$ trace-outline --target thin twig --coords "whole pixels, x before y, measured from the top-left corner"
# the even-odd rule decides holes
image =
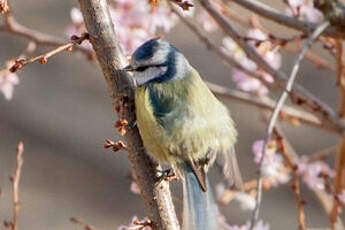
[[[135,121],[135,110],[133,98],[135,85],[132,77],[126,72],[122,70],[127,63],[127,61],[121,50],[119,42],[116,35],[106,0],[79,0],[80,7],[90,39],[90,41],[96,53],[97,58],[102,70],[109,89],[110,95],[116,112],[120,119],[125,119],[131,127],[124,134],[124,140],[127,146],[128,151],[128,156],[145,204],[149,213],[149,219],[152,220],[152,229],[157,230],[163,229],[168,230],[180,230],[169,188],[169,182],[162,180],[158,183],[157,173],[156,169],[157,165],[148,155],[145,150],[137,127],[132,125]],[[125,95],[127,99],[123,102],[122,111],[118,110],[117,105],[118,98]]]
[[[295,194],[297,206],[298,208],[298,216],[299,230],[306,230],[305,217],[304,206],[305,202],[301,197],[300,186],[298,174],[298,168],[295,164],[290,155],[287,151],[287,149],[285,145],[285,142],[282,136],[277,129],[274,129],[275,133],[277,137],[277,142],[279,143],[280,151],[287,162],[287,163],[291,170],[293,178],[293,183],[292,188]]]
[[[39,45],[52,46],[61,46],[67,43],[64,39],[57,38],[51,35],[43,33],[42,32],[31,29],[17,22],[11,12],[8,12],[5,16],[4,21],[5,23],[1,26],[0,27],[0,32],[5,32],[26,38],[27,39],[34,42]],[[85,48],[86,47],[79,46],[75,49],[85,54],[88,58],[92,58],[92,54],[90,50]]]
[[[24,147],[23,142],[20,141],[17,146],[16,153],[16,168],[15,172],[10,178],[11,184],[12,182],[13,194],[13,215],[12,220],[11,222],[5,221],[4,224],[7,229],[12,230],[17,230],[18,219],[18,215],[20,206],[19,195],[19,185],[21,174],[23,163],[23,159],[22,154],[23,156]]]
[[[231,21],[235,21],[240,25],[244,27],[250,27],[251,25],[251,19],[247,17],[244,17],[244,15],[230,9],[232,9],[232,8],[230,4],[232,3],[225,0],[221,0],[223,1],[217,3],[221,5],[221,7],[222,13],[228,17]]]
[[[24,58],[28,58],[32,56],[37,48],[37,44],[33,41],[29,41],[27,46],[25,50],[23,52],[19,57],[18,59]]]
[[[327,215],[330,216],[332,212],[332,202],[334,198],[334,197],[326,192],[326,191],[315,188],[311,190],[313,191],[320,202]],[[344,230],[345,228],[345,227],[342,222],[342,221],[338,216],[337,221],[335,226],[336,226],[335,230]],[[328,230],[330,230],[329,228]]]
[[[259,98],[251,96],[247,93],[236,90],[231,89],[206,81],[207,85],[214,94],[220,97],[228,98],[232,100],[238,101],[242,103],[254,106],[258,108],[266,110],[273,111],[275,107],[275,104],[273,100],[269,98]],[[323,121],[313,114],[302,110],[299,110],[289,106],[285,106],[279,113],[279,117],[284,120],[286,120],[294,124],[302,123],[328,131],[332,133],[336,133],[336,130],[330,129],[330,127],[323,123]]]
[[[21,69],[26,65],[35,62],[39,61],[42,64],[46,64],[48,60],[51,56],[55,55],[63,51],[72,51],[72,48],[76,46],[81,44],[83,41],[88,39],[88,35],[89,34],[85,33],[80,37],[74,36],[72,36],[72,41],[66,44],[59,46],[56,48],[46,53],[32,58],[26,59],[20,59],[16,60],[14,65],[8,69],[12,72],[15,72]]]
[[[16,169],[15,173],[11,178],[11,180],[13,184],[13,199],[14,205],[13,220],[12,225],[13,223],[13,230],[16,230],[17,228],[18,216],[20,204],[19,197],[19,185],[23,163],[23,159],[22,154],[23,156],[24,147],[23,142],[20,141],[17,146],[16,161]]]
[[[334,194],[333,205],[332,210],[330,214],[330,220],[331,228],[334,229],[339,213],[340,206],[340,202],[337,197],[342,191],[344,189],[345,181],[345,138],[341,137],[339,144],[337,153],[336,157],[335,166],[336,173],[334,181]],[[343,60],[343,49],[342,40],[337,40],[336,44],[337,48],[336,58],[337,68],[337,84],[339,88],[339,100],[338,105],[339,117],[345,120],[345,76],[343,71],[344,67]]]
[[[255,191],[255,190],[257,186],[257,181],[258,180],[254,179],[243,184],[243,185],[241,189],[242,190],[228,189],[217,199],[219,205],[225,206],[229,204],[236,196],[239,193],[247,191]],[[267,179],[265,179],[263,184],[264,184],[263,188],[268,191],[269,190],[273,188],[272,183],[269,181],[274,178],[267,177]],[[285,172],[288,173],[290,172]]]
[[[207,10],[226,34],[228,35],[238,44],[251,60],[252,60],[261,68],[275,79],[275,84],[281,88],[283,88],[288,78],[284,72],[275,69],[261,57],[255,49],[241,38],[241,37],[231,24],[228,19],[223,16],[209,0],[199,0],[200,4]],[[310,92],[300,85],[296,83],[290,93],[290,95],[293,100],[297,105],[302,106],[309,110],[313,112],[322,119],[329,123],[329,125],[334,127],[339,133],[341,135],[345,137],[345,123],[340,122],[333,109],[323,102]]]
[[[331,63],[326,60],[326,59],[319,56],[310,51],[307,51],[305,55],[306,59],[307,59],[316,65],[317,68],[323,69],[327,69],[332,71],[336,71],[336,67]],[[297,46],[292,44],[284,47],[284,49],[290,52],[298,53],[302,50]]]
[[[116,152],[122,150],[127,150],[127,148],[126,144],[122,141],[120,140],[116,142],[111,141],[110,139],[106,139],[105,142],[104,147],[105,149],[112,148],[113,151]]]
[[[36,43],[32,41],[30,41],[27,46],[27,48],[17,57],[19,58],[8,60],[6,63],[5,67],[2,69],[0,69],[0,76],[6,75],[10,73],[11,72],[10,69],[14,64],[16,60],[18,60],[26,58],[31,57],[34,52],[35,51],[37,47],[36,48]]]
[[[312,154],[308,156],[308,162],[312,162],[316,161],[325,160],[325,158],[326,158],[337,151],[337,145],[333,145],[333,146],[327,148]]]
[[[8,13],[10,10],[10,8],[8,4],[8,0],[2,0],[0,3],[0,14]]]
[[[254,179],[243,184],[242,189],[242,191],[237,190],[233,189],[227,189],[218,199],[218,203],[223,206],[227,205],[227,204],[233,200],[238,193],[244,191],[248,191],[256,188],[257,186],[257,181],[258,180]],[[331,153],[335,151],[337,146],[336,145],[326,149],[308,156],[308,162],[310,162],[322,160],[326,157]],[[265,191],[271,189],[272,187],[270,182],[270,178],[265,178],[263,181],[263,188]],[[291,167],[285,169],[287,174],[292,171]],[[286,146],[285,141],[286,143],[286,137],[284,137],[284,140],[285,150],[287,149],[285,146]],[[281,137],[282,136],[281,131],[276,128],[277,129]],[[294,159],[296,160],[297,156],[295,154]]]
[[[79,219],[74,217],[72,217],[70,218],[70,222],[71,222],[80,226],[83,227],[84,230],[97,230],[97,228],[91,225],[90,225]]]
[[[210,0],[199,0],[200,3],[204,8],[214,19],[227,35],[228,35],[239,45],[249,58],[255,62],[258,66],[271,75],[276,79],[282,83],[284,82],[286,77],[282,73],[277,71],[264,60],[262,58],[253,47],[246,42],[237,32],[230,23],[228,19],[217,10],[213,3],[210,2]]]
[[[331,215],[330,214],[332,207],[332,196],[329,195],[326,191],[316,188],[311,188],[311,192],[312,190],[320,202],[325,211],[327,215]],[[282,137],[283,135],[284,141],[285,139],[285,144],[294,162],[300,162],[299,156],[296,152],[295,150],[288,141],[287,137],[285,136],[283,132],[280,128],[279,125],[276,125],[275,129],[279,132]],[[343,230],[344,228],[342,221],[338,217],[338,221],[337,223],[339,228],[336,230]]]
[[[193,3],[188,1],[189,0],[169,0],[181,8],[182,10],[187,11],[188,11],[190,7],[194,7]]]
[[[263,165],[264,157],[266,153],[268,143],[271,138],[274,126],[275,126],[279,113],[284,104],[286,99],[291,91],[296,78],[298,69],[299,69],[299,65],[304,56],[306,51],[307,51],[314,41],[322,32],[326,28],[329,26],[329,22],[325,22],[318,26],[317,28],[308,39],[300,53],[296,59],[293,66],[289,79],[283,92],[279,98],[277,103],[275,109],[272,114],[266,131],[266,135],[259,165],[259,170],[258,181],[256,201],[256,206],[253,212],[251,223],[250,230],[252,230],[259,216],[259,211],[261,203],[262,195],[262,169]]]
[[[205,35],[204,35],[203,31],[183,16],[182,16],[180,12],[175,9],[176,8],[171,7],[171,9],[179,18],[190,30],[192,32],[193,32],[206,47],[207,49],[213,52],[221,58],[221,60],[225,62],[228,66],[237,68],[251,77],[255,78],[261,81],[263,85],[267,86],[266,87],[271,89],[273,87],[272,83],[269,82],[264,79],[261,74],[257,73],[258,72],[248,70],[235,60],[224,52],[224,51],[215,44]]]
[[[254,0],[230,0],[235,2],[243,7],[247,8],[249,10],[275,22],[304,32],[305,33],[309,33],[317,28],[317,24],[305,21],[298,20],[294,17],[286,15],[279,11],[265,4],[260,1]],[[336,38],[345,38],[345,34],[343,30],[339,28],[335,27],[330,27],[323,31],[324,35],[330,36]]]
[[[235,21],[239,23],[243,26],[252,28],[256,28],[262,31],[270,36],[271,35],[270,31],[263,26],[259,21],[259,18],[255,14],[250,16],[250,18],[246,18],[242,15],[240,15],[235,12],[231,11],[231,8],[226,5],[228,0],[222,0],[223,4],[222,9],[222,13],[227,16],[233,21]],[[306,55],[305,53],[305,58],[314,63],[317,67],[317,68],[321,68],[328,69],[332,71],[336,71],[336,70],[335,66],[334,66],[325,59],[317,55],[311,51],[307,51]],[[281,46],[281,49],[283,49],[289,52],[297,53],[301,52],[299,46],[300,40],[293,40]]]

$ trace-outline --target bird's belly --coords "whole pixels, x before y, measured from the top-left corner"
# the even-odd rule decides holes
[[[205,157],[210,151],[215,152],[227,152],[233,145],[235,141],[232,123],[227,120],[229,116],[224,116],[222,113],[213,115],[201,115],[198,113],[194,113],[187,115],[181,112],[175,114],[171,113],[168,119],[170,127],[163,127],[157,120],[154,114],[153,109],[144,88],[140,88],[136,90],[135,98],[137,121],[142,138],[145,147],[157,160],[170,163],[184,161],[192,159],[197,160]]]

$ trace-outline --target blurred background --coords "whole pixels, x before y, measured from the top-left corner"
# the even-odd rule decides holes
[[[79,229],[68,221],[70,217],[76,217],[103,230],[117,229],[120,224],[128,224],[134,215],[145,218],[146,214],[141,197],[129,191],[131,181],[127,178],[130,168],[125,152],[114,153],[103,148],[104,138],[119,140],[113,125],[116,120],[102,74],[98,66],[87,61],[78,54],[63,52],[51,58],[45,66],[37,63],[28,65],[19,74],[21,83],[15,87],[14,97],[10,102],[0,96],[0,186],[2,193],[0,200],[0,221],[12,219],[12,193],[9,178],[15,169],[15,149],[19,139],[24,142],[24,163],[19,193],[21,204],[19,219],[19,229]],[[70,8],[77,5],[77,1],[37,0],[10,0],[16,19],[21,23],[32,28],[67,39],[64,32],[66,27],[70,22]],[[207,51],[204,45],[180,23],[166,38],[182,51],[206,80],[233,88],[231,73],[218,57]],[[253,162],[251,147],[254,140],[263,139],[265,127],[260,110],[228,100],[224,101],[230,108],[239,131],[239,140],[236,147],[240,167],[245,180],[253,179],[257,167]],[[263,220],[271,223],[271,229],[297,229],[297,209],[293,193],[286,184],[263,194],[264,200],[261,215]],[[318,69],[308,61],[303,61],[298,81],[331,106],[336,108],[337,98],[334,73]],[[292,127],[286,123],[283,128],[287,133],[289,139],[299,154],[310,154],[337,143],[337,137],[306,126]],[[327,227],[328,218],[313,194],[303,187],[302,194],[306,201],[307,227]],[[0,62],[3,66],[5,61],[19,55],[26,46],[27,40],[4,33],[0,33]],[[220,208],[230,224],[244,224],[251,213],[242,211],[236,202],[232,202],[229,206]],[[292,31],[263,20],[262,22],[280,37],[291,36]],[[295,53],[283,53],[283,70],[289,73]],[[283,9],[281,2],[272,0],[265,3],[276,5],[278,9]],[[176,196],[180,195],[179,183],[173,182]],[[48,50],[40,47],[36,52],[38,54]],[[218,174],[212,172],[213,181],[217,180]],[[327,57],[326,52],[319,51]],[[239,8],[245,14],[249,13]]]

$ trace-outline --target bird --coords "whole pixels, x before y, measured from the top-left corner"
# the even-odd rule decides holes
[[[168,164],[183,182],[183,230],[218,230],[218,209],[212,194],[207,174],[208,170],[214,163],[218,154],[224,163],[223,171],[231,184],[237,187],[241,186],[242,181],[234,149],[234,145],[237,139],[237,132],[229,111],[226,106],[221,103],[209,89],[196,70],[179,50],[168,42],[160,38],[154,38],[145,42],[137,48],[131,56],[129,64],[123,70],[130,72],[136,83],[135,95],[136,121],[145,148],[157,161]]]

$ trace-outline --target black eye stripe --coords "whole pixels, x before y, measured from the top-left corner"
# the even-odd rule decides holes
[[[135,71],[142,72],[146,70],[146,69],[150,67],[151,66],[141,66],[137,68],[136,67]]]
[[[137,67],[135,70],[135,71],[142,72],[151,67],[164,67],[168,65],[165,63],[161,63],[163,64],[157,64],[142,66]]]

